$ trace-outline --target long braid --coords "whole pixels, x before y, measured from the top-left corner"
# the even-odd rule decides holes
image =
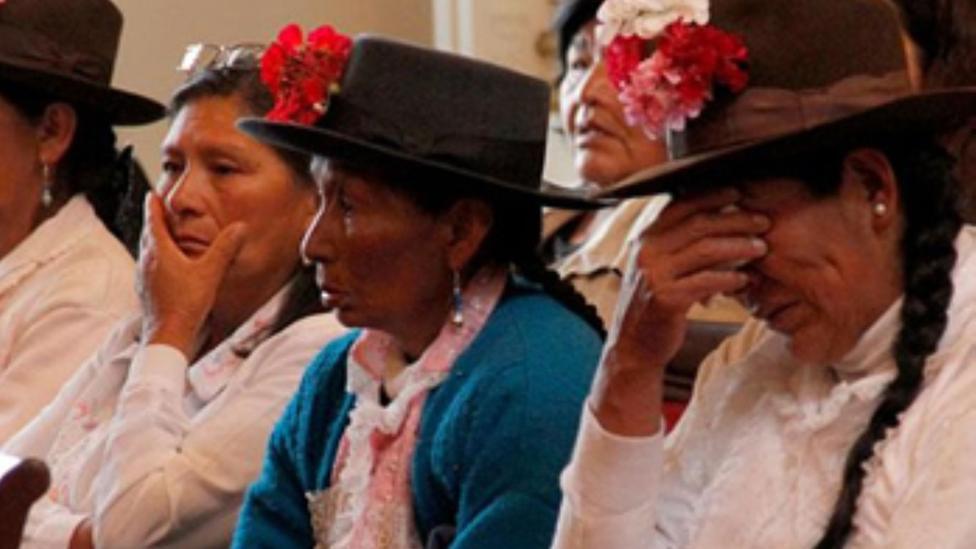
[[[573,285],[561,277],[547,266],[539,255],[534,250],[530,250],[515,259],[514,263],[519,273],[528,280],[539,284],[543,290],[572,312],[579,316],[599,334],[602,340],[606,338],[606,331],[602,321],[597,312],[596,308],[585,299],[583,295],[579,293]]]
[[[952,271],[956,261],[954,242],[962,223],[954,205],[956,185],[951,175],[952,162],[944,151],[932,143],[912,150],[887,150],[898,178],[905,212],[905,232],[902,240],[904,291],[904,299],[901,311],[901,328],[892,349],[897,366],[897,375],[884,391],[881,401],[865,429],[849,451],[843,475],[843,485],[824,535],[816,545],[817,549],[843,548],[853,529],[853,518],[865,476],[864,465],[873,455],[875,443],[884,439],[886,432],[899,424],[900,414],[911,405],[921,388],[926,360],[936,348],[947,325],[947,310],[953,294]]]

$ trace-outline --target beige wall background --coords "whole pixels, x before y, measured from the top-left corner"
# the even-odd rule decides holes
[[[433,41],[431,0],[275,0],[268,2],[249,0],[114,0],[123,12],[125,19],[121,48],[114,80],[121,87],[143,93],[163,102],[182,81],[182,74],[175,70],[188,44],[199,42],[225,44],[271,41],[279,29],[292,21],[301,24],[307,29],[327,21],[346,33],[375,32],[427,45]],[[142,163],[153,178],[158,174],[159,146],[168,125],[163,121],[150,126],[119,130],[120,142],[133,144]]]
[[[188,44],[200,42],[227,44],[270,41],[284,24],[297,22],[307,29],[328,22],[346,33],[372,32],[484,59],[547,79],[552,77],[553,60],[546,55],[551,46],[543,37],[558,0],[275,0],[268,2],[253,0],[114,0],[125,16],[121,48],[114,80],[118,86],[145,94],[165,103],[171,92],[181,83],[183,76],[176,69]],[[168,124],[163,121],[150,126],[119,130],[120,142],[133,144],[151,179],[158,175],[159,148]],[[546,173],[552,181],[568,181],[572,179],[571,161],[562,136],[554,133],[550,138]]]

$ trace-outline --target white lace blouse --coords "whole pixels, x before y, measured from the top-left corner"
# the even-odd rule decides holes
[[[92,519],[95,547],[159,547],[188,548],[227,547],[246,488],[258,476],[269,433],[297,386],[307,365],[324,344],[344,330],[331,314],[310,315],[265,339],[264,333],[284,295],[282,291],[228,338],[191,365],[181,353],[170,346],[137,344],[140,318],[123,324],[92,359],[73,377],[50,406],[2,448],[13,455],[40,457],[52,470],[52,489],[30,511],[22,545],[25,549],[64,548],[78,524],[87,517]],[[233,350],[244,348],[254,349],[243,359]]]
[[[561,477],[564,494],[554,548],[811,548],[821,536],[838,493],[846,454],[877,406],[882,389],[894,376],[894,363],[889,351],[899,325],[897,302],[864,334],[855,349],[837,364],[802,364],[788,353],[785,339],[754,320],[705,360],[692,402],[677,428],[669,437],[625,438],[604,432],[587,406],[573,461]],[[855,530],[847,546],[854,548],[976,547],[976,229],[968,227],[957,240],[959,258],[953,277],[956,290],[949,313],[949,324],[937,351],[927,361],[923,390],[901,418],[900,426],[876,446],[875,456],[866,465],[867,474],[854,519]]]
[[[57,214],[44,222],[0,261],[0,445],[24,426],[52,400],[65,382],[98,348],[117,322],[138,311],[134,262],[120,242],[105,228],[86,199],[76,195]]]

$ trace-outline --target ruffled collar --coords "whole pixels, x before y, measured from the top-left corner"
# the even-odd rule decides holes
[[[789,356],[785,337],[777,333],[758,343],[749,360],[766,356],[768,362],[777,362],[772,356],[779,355],[778,361],[789,369],[785,382],[770,380],[768,386],[773,405],[781,415],[791,418],[804,428],[816,428],[829,424],[856,402],[866,408],[872,406],[886,386],[896,376],[896,368],[891,349],[901,325],[900,318],[902,299],[898,299],[882,314],[862,336],[854,348],[840,360],[826,366],[803,363]],[[948,345],[957,340],[963,332],[976,321],[976,228],[966,225],[956,240],[957,262],[953,272],[954,294],[948,311],[949,323],[936,351],[930,358],[925,370],[926,378],[931,379],[942,363],[938,357]]]
[[[188,371],[187,378],[189,388],[200,402],[209,402],[227,385],[244,359],[268,337],[275,319],[282,307],[293,284],[289,283],[284,286],[228,337],[202,357],[195,361]]]

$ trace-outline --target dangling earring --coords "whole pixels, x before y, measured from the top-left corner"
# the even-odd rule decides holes
[[[53,196],[52,191],[53,183],[51,173],[50,165],[46,164],[42,164],[42,177],[44,181],[44,186],[41,199],[42,204],[44,208],[49,208],[53,203]]]
[[[451,321],[457,327],[461,327],[463,324],[463,316],[462,312],[463,308],[463,300],[461,290],[460,274],[458,270],[453,270],[453,313]]]

